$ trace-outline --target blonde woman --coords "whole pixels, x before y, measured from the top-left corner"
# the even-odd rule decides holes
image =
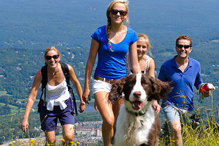
[[[135,73],[140,73],[140,69],[137,60],[137,46],[136,42],[138,38],[135,31],[125,25],[124,21],[128,22],[128,5],[127,1],[121,0],[113,0],[109,5],[106,12],[107,20],[108,24],[98,28],[91,36],[92,37],[89,56],[86,66],[85,79],[83,98],[86,103],[88,103],[88,96],[90,98],[90,93],[89,84],[95,60],[98,53],[98,63],[94,74],[93,87],[93,92],[95,100],[95,103],[103,119],[102,132],[104,144],[106,146],[111,146],[111,139],[113,135],[113,126],[116,118],[119,112],[120,106],[123,103],[120,101],[113,105],[108,101],[108,95],[111,89],[112,83],[117,82],[115,81],[123,77],[127,74],[126,69],[126,55],[129,51],[130,63]]]
[[[74,137],[74,116],[73,107],[72,103],[71,98],[63,71],[61,66],[60,59],[61,56],[59,52],[55,47],[51,46],[45,50],[44,57],[46,66],[44,66],[47,70],[47,82],[46,87],[44,91],[40,100],[40,106],[39,110],[41,123],[41,128],[44,132],[46,137],[46,145],[55,145],[55,131],[57,124],[57,119],[59,119],[63,129],[63,138],[65,139],[66,145],[70,145],[73,141]],[[21,126],[22,131],[25,132],[29,125],[28,120],[29,114],[35,100],[41,84],[43,79],[42,78],[42,74],[41,69],[36,73],[33,83],[31,91],[27,101],[26,107]],[[80,84],[75,74],[73,69],[70,65],[66,64],[68,68],[69,72],[69,77],[75,88],[80,99],[81,103],[79,107],[80,108],[79,112],[83,112],[85,109],[85,104],[82,98],[82,89]]]
[[[144,34],[140,33],[136,35],[138,36],[137,44],[137,50],[138,62],[142,73],[147,74],[150,76],[155,77],[155,64],[154,59],[149,56],[150,55],[152,56],[150,48],[151,47],[148,36]],[[153,107],[157,113],[159,113],[161,108],[161,107],[156,100],[153,100]],[[128,72],[128,74],[133,72],[130,65],[131,64],[129,58],[128,60],[129,67]],[[130,54],[126,55],[129,56],[129,55]],[[149,55],[147,55],[148,53]]]

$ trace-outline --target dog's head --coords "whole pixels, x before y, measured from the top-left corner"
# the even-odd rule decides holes
[[[157,100],[159,101],[161,99],[165,100],[166,99],[166,95],[170,92],[170,87],[168,83],[167,82],[163,82],[158,79],[149,76],[145,74],[137,73],[139,74],[134,74],[128,75],[114,83],[112,87],[111,91],[109,95],[109,100],[113,103],[115,103],[119,98],[123,98],[123,95],[125,100],[124,101],[125,106],[131,110],[137,111],[148,105],[152,100]]]

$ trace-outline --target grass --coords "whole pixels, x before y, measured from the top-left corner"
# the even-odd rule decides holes
[[[182,125],[182,135],[183,145],[186,146],[218,146],[219,144],[219,124],[216,122],[219,121],[219,110],[213,111],[213,94],[211,94],[211,109],[208,109],[204,107],[199,107],[195,112],[195,114],[191,115],[188,112],[186,115],[187,122],[181,121]],[[169,125],[170,124],[165,123],[163,129],[162,133],[161,133],[159,146],[163,146],[166,145],[170,146],[174,146],[175,141],[171,138],[171,131]],[[203,111],[202,118],[200,113],[201,113],[202,113]]]
[[[45,141],[44,141],[41,139],[25,139],[27,140],[19,141],[20,140],[11,142],[10,141],[8,145],[11,146],[43,146],[45,145]],[[58,145],[53,145],[55,144],[49,145],[48,143],[48,146],[62,146],[66,145],[62,143],[65,143],[65,140],[64,139],[60,139],[60,142],[59,140]],[[81,146],[83,145],[79,142],[73,143],[72,141],[71,145],[67,145],[70,146]],[[4,145],[0,145],[1,146],[2,146]]]
[[[204,119],[200,118],[197,122],[197,119],[189,119],[189,122],[185,124],[182,124],[182,137],[184,146],[214,146],[219,145],[219,126],[215,121],[215,120],[211,115],[210,117],[206,116],[209,118]],[[171,137],[170,131],[171,131],[169,126],[167,123],[166,126],[164,126],[166,129],[166,131],[162,133],[161,137],[160,138],[160,142],[159,146],[170,145],[170,146],[174,146],[174,142],[175,142]],[[207,109],[205,114],[210,114],[208,113],[207,113]],[[218,119],[218,114],[217,117]]]
[[[0,91],[0,96],[7,95],[7,91]]]

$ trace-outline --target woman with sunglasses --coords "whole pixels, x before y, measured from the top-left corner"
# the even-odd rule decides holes
[[[153,59],[153,58],[149,57],[151,56],[152,56],[150,48],[151,47],[148,36],[144,34],[140,33],[136,35],[138,36],[137,44],[137,50],[138,62],[142,73],[147,74],[150,76],[155,77],[155,63]],[[154,100],[153,103],[153,108],[155,109],[156,113],[159,113],[161,108],[162,107],[158,104],[157,100]],[[130,60],[128,59],[128,71],[127,69],[128,74],[131,74],[133,72],[130,65]],[[147,56],[147,52],[151,55],[149,56],[148,54]],[[130,57],[126,57],[128,58]]]
[[[65,140],[66,145],[70,145],[73,141],[74,137],[74,115],[72,102],[70,93],[69,93],[66,81],[60,62],[60,52],[53,46],[46,49],[44,55],[45,62],[47,69],[47,84],[41,98],[46,98],[46,102],[42,99],[41,99],[39,111],[40,112],[41,128],[44,131],[46,139],[46,145],[55,145],[55,129],[57,125],[57,119],[59,119],[63,129],[63,137]],[[29,125],[28,120],[29,114],[32,107],[36,98],[38,91],[42,82],[42,74],[40,69],[35,76],[30,94],[28,98],[22,124],[21,123],[21,128],[24,133]],[[70,79],[74,86],[80,99],[81,103],[79,107],[80,108],[79,112],[83,112],[85,109],[85,104],[82,98],[82,89],[80,84],[76,76],[72,67],[67,64]]]
[[[127,1],[123,0],[113,0],[109,5],[106,12],[107,20],[108,24],[98,28],[92,35],[89,57],[86,65],[85,80],[83,96],[84,101],[88,104],[88,96],[90,101],[90,96],[89,83],[96,57],[98,52],[98,63],[94,74],[93,87],[93,93],[95,100],[96,110],[99,110],[103,120],[102,129],[103,141],[105,146],[111,146],[111,139],[113,135],[113,126],[116,118],[119,112],[120,105],[124,102],[120,101],[113,105],[108,101],[108,95],[111,89],[112,83],[116,82],[116,80],[120,79],[127,75],[126,66],[126,55],[128,51],[130,58],[130,63],[132,67],[134,72],[140,73],[140,69],[137,60],[137,47],[136,42],[138,38],[135,31],[123,24],[125,20],[128,22],[128,5]]]

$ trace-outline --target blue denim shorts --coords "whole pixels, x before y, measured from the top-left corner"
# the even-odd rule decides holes
[[[73,124],[75,123],[74,112],[73,104],[71,98],[70,98],[65,101],[65,102],[67,106],[64,110],[61,110],[59,106],[54,106],[54,110],[52,111],[48,111],[46,108],[46,103],[44,106],[42,101],[40,107],[39,111],[40,111],[41,129],[44,131],[54,131],[57,126],[57,122],[58,118],[59,120],[62,126],[63,125],[69,124]]]
[[[168,122],[170,122],[170,123],[174,121],[182,121],[179,119],[183,118],[183,122],[185,122],[187,118],[187,114],[185,114],[189,112],[188,111],[183,109],[178,108],[172,105],[167,104],[163,104],[162,106],[163,110]]]

